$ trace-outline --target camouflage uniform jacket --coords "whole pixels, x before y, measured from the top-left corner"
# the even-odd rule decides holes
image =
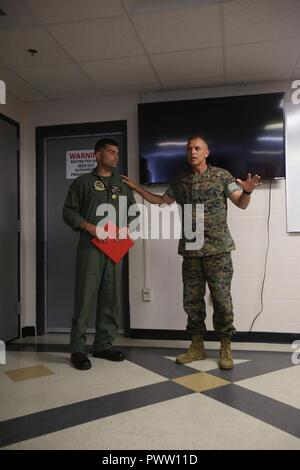
[[[185,240],[183,235],[179,242],[178,254],[183,256],[196,257],[215,255],[231,251],[235,249],[235,245],[228,228],[227,223],[227,198],[231,192],[238,190],[241,191],[234,178],[229,172],[221,168],[208,165],[207,170],[200,174],[187,173],[181,174],[174,179],[167,190],[167,194],[175,199],[182,209],[182,216],[184,213],[184,204],[193,204],[193,229],[195,229],[194,223],[195,213],[195,204],[204,204],[204,242],[202,248],[197,250],[186,250],[186,242],[192,240]]]

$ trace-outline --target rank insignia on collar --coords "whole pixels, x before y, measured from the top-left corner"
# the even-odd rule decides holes
[[[99,181],[95,181],[94,184],[94,190],[99,191],[104,191],[106,189],[104,184],[102,183],[104,182],[97,180]]]
[[[121,192],[121,187],[113,185],[111,188],[111,192],[112,194],[116,194],[120,192]]]

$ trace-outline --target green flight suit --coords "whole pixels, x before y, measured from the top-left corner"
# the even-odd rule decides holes
[[[205,322],[206,312],[204,297],[207,283],[211,294],[213,306],[213,327],[220,337],[231,335],[236,331],[233,325],[233,309],[231,295],[231,284],[233,273],[231,251],[236,248],[227,225],[227,198],[231,192],[241,189],[236,183],[232,175],[223,169],[209,165],[207,170],[200,174],[185,173],[178,176],[171,184],[167,190],[167,194],[174,199],[181,207],[184,214],[185,204],[193,204],[192,219],[193,224],[195,217],[195,204],[204,204],[204,242],[201,248],[193,250],[186,249],[186,240],[183,235],[179,242],[178,252],[183,258],[182,270],[183,286],[183,297],[184,309],[188,317],[187,322],[187,329],[192,333],[204,334],[206,330]]]
[[[126,225],[124,210],[119,219],[119,208],[120,196],[127,196],[125,214],[130,206],[136,203],[131,189],[123,182],[118,174],[113,173],[111,177],[100,177],[94,169],[91,173],[79,176],[71,185],[63,208],[63,216],[65,223],[75,231],[80,231],[80,237],[77,250],[75,292],[75,309],[72,324],[70,347],[72,352],[85,352],[86,339],[85,335],[92,310],[96,304],[96,331],[93,348],[95,352],[110,348],[117,334],[120,303],[120,286],[122,262],[114,263],[108,258],[101,251],[91,244],[91,237],[86,231],[80,230],[79,226],[84,220],[95,225],[108,214],[96,215],[97,208],[101,205],[109,203],[116,209],[116,223],[120,228]],[[127,225],[134,218],[128,217]]]

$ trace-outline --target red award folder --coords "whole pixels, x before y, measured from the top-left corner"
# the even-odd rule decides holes
[[[111,222],[105,225],[104,230],[108,232],[108,224],[110,229],[114,234],[114,238],[107,238],[105,241],[94,237],[91,239],[91,243],[99,249],[108,257],[114,262],[117,263],[123,258],[134,244],[133,240],[132,240],[127,233],[127,238],[116,238],[115,235],[120,229]]]

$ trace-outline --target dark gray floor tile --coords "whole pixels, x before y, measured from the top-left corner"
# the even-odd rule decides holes
[[[202,392],[203,394],[262,421],[269,424],[297,437],[300,437],[300,411],[296,408],[247,389],[234,384],[231,384],[218,388]]]
[[[195,370],[185,365],[177,365],[174,360],[167,359],[165,356],[175,356],[183,351],[179,350],[169,349],[163,348],[119,348],[124,351],[128,360],[162,376],[171,379],[187,375],[196,372]]]

